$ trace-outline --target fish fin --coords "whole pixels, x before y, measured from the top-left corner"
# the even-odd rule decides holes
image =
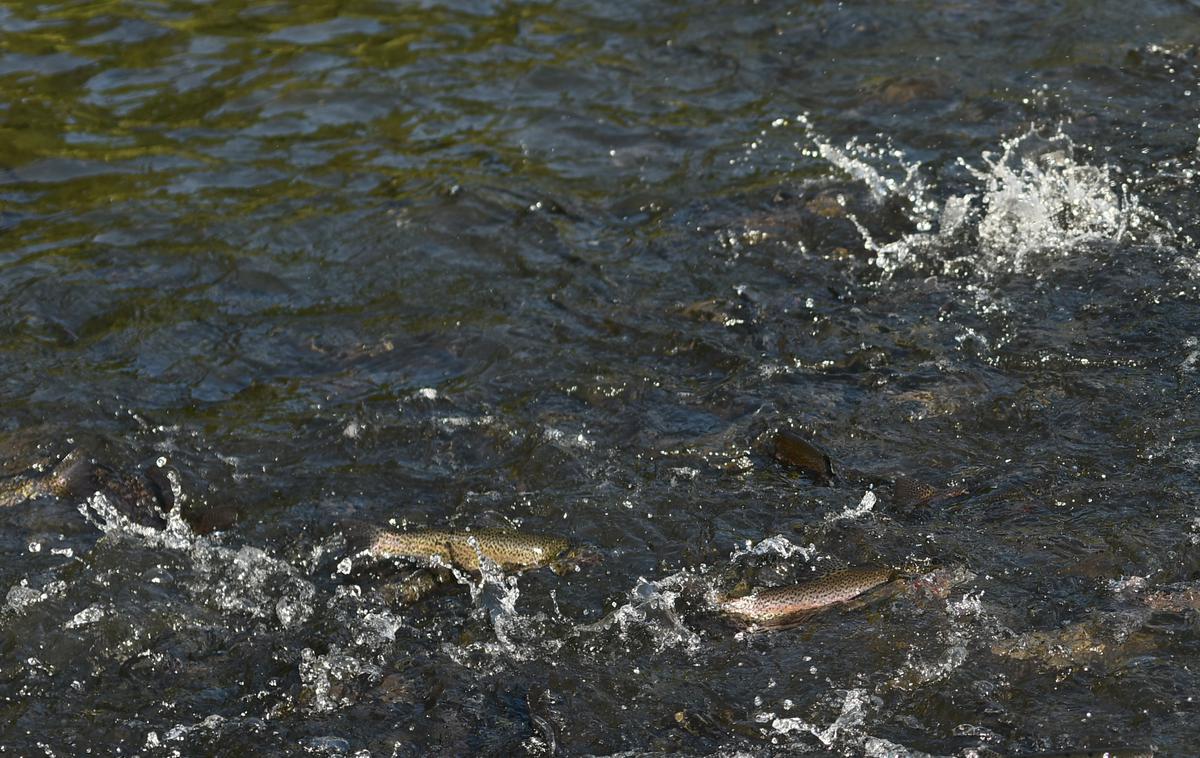
[[[906,587],[907,583],[901,580],[893,579],[885,583],[867,590],[856,597],[835,606],[845,611],[856,610],[897,595]]]
[[[416,569],[401,580],[388,587],[389,593],[401,604],[411,605],[419,602],[433,593],[443,581],[437,574],[427,569]]]
[[[451,564],[460,568],[465,568],[472,563],[479,563],[479,557],[472,546],[468,543],[456,543],[450,540],[446,540],[442,546],[449,558]]]

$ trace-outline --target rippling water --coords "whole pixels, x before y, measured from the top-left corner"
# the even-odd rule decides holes
[[[990,756],[1125,746],[1189,755],[1200,742],[1200,615],[1181,598],[1200,580],[1200,260],[1196,240],[1200,15],[1190,2],[553,3],[441,2],[252,3],[167,1],[0,3],[0,475],[46,465],[77,446],[121,471],[160,460],[176,473],[179,509],[164,532],[124,521],[104,499],[37,498],[0,512],[0,745],[19,755],[829,754]],[[471,576],[411,606],[389,591],[402,567],[344,565],[337,547],[343,519],[413,527],[513,527],[568,536],[596,547],[604,561],[567,575]],[[886,564],[913,575],[938,569],[955,580],[767,634],[741,632],[713,614],[712,598],[739,583],[777,586],[841,564]],[[772,461],[766,441],[782,427],[821,443],[839,466],[967,489],[967,494],[907,510],[856,485],[821,487]]]

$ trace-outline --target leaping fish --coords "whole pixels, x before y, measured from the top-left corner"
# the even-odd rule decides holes
[[[481,529],[469,531],[432,529],[400,532],[362,524],[358,529],[364,551],[376,557],[437,558],[445,563],[467,571],[479,572],[481,555],[508,571],[519,571],[547,567],[562,575],[579,564],[594,561],[595,555],[564,538],[505,529]]]
[[[785,628],[803,620],[812,614],[849,601],[891,580],[896,574],[890,568],[858,567],[834,571],[827,575],[797,584],[760,590],[746,596],[718,601],[719,610],[739,620],[761,628]]]
[[[0,507],[11,507],[39,497],[51,496],[64,497],[74,494],[86,494],[91,484],[92,467],[82,450],[76,449],[70,453],[48,473],[40,475],[20,476],[0,481]]]

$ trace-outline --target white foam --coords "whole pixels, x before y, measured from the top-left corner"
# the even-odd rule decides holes
[[[730,560],[733,561],[747,555],[759,555],[776,554],[786,559],[798,554],[805,561],[811,560],[812,556],[816,554],[816,545],[811,543],[807,546],[796,545],[781,533],[761,540],[757,543],[746,542],[744,548],[737,548],[730,554]]]
[[[801,147],[804,154],[819,157],[864,186],[875,205],[895,196],[907,201],[908,214],[917,231],[887,244],[879,243],[855,216],[847,212],[885,276],[920,262],[940,263],[948,273],[965,263],[985,279],[1001,271],[1028,271],[1035,254],[1066,257],[1084,244],[1147,241],[1161,243],[1161,235],[1150,233],[1151,222],[1165,225],[1142,207],[1131,183],[1108,165],[1077,161],[1076,156],[1083,153],[1059,127],[1047,137],[1034,128],[1000,143],[998,152],[986,151],[971,160],[961,157],[955,163],[975,185],[960,193],[936,200],[932,187],[922,178],[920,162],[895,149],[852,140],[835,147],[802,119],[813,149]],[[973,231],[977,244],[964,246],[961,241]]]
[[[874,506],[877,502],[877,495],[872,491],[868,490],[864,494],[861,500],[857,506],[849,507],[840,513],[827,515],[825,519],[826,523],[831,523],[843,520],[852,520],[871,512]]]

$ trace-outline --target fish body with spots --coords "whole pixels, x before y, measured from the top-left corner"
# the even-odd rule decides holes
[[[481,556],[510,572],[548,567],[560,574],[587,560],[585,553],[565,538],[504,529],[481,529],[468,531],[435,529],[407,531],[395,531],[373,527],[366,527],[364,551],[379,558],[438,559],[448,565],[472,572],[480,571]]]
[[[721,600],[718,604],[721,611],[739,621],[762,627],[784,626],[832,606],[850,601],[869,591],[890,581],[895,574],[890,568],[858,567],[836,570],[825,576],[792,585],[760,590],[741,597]]]

